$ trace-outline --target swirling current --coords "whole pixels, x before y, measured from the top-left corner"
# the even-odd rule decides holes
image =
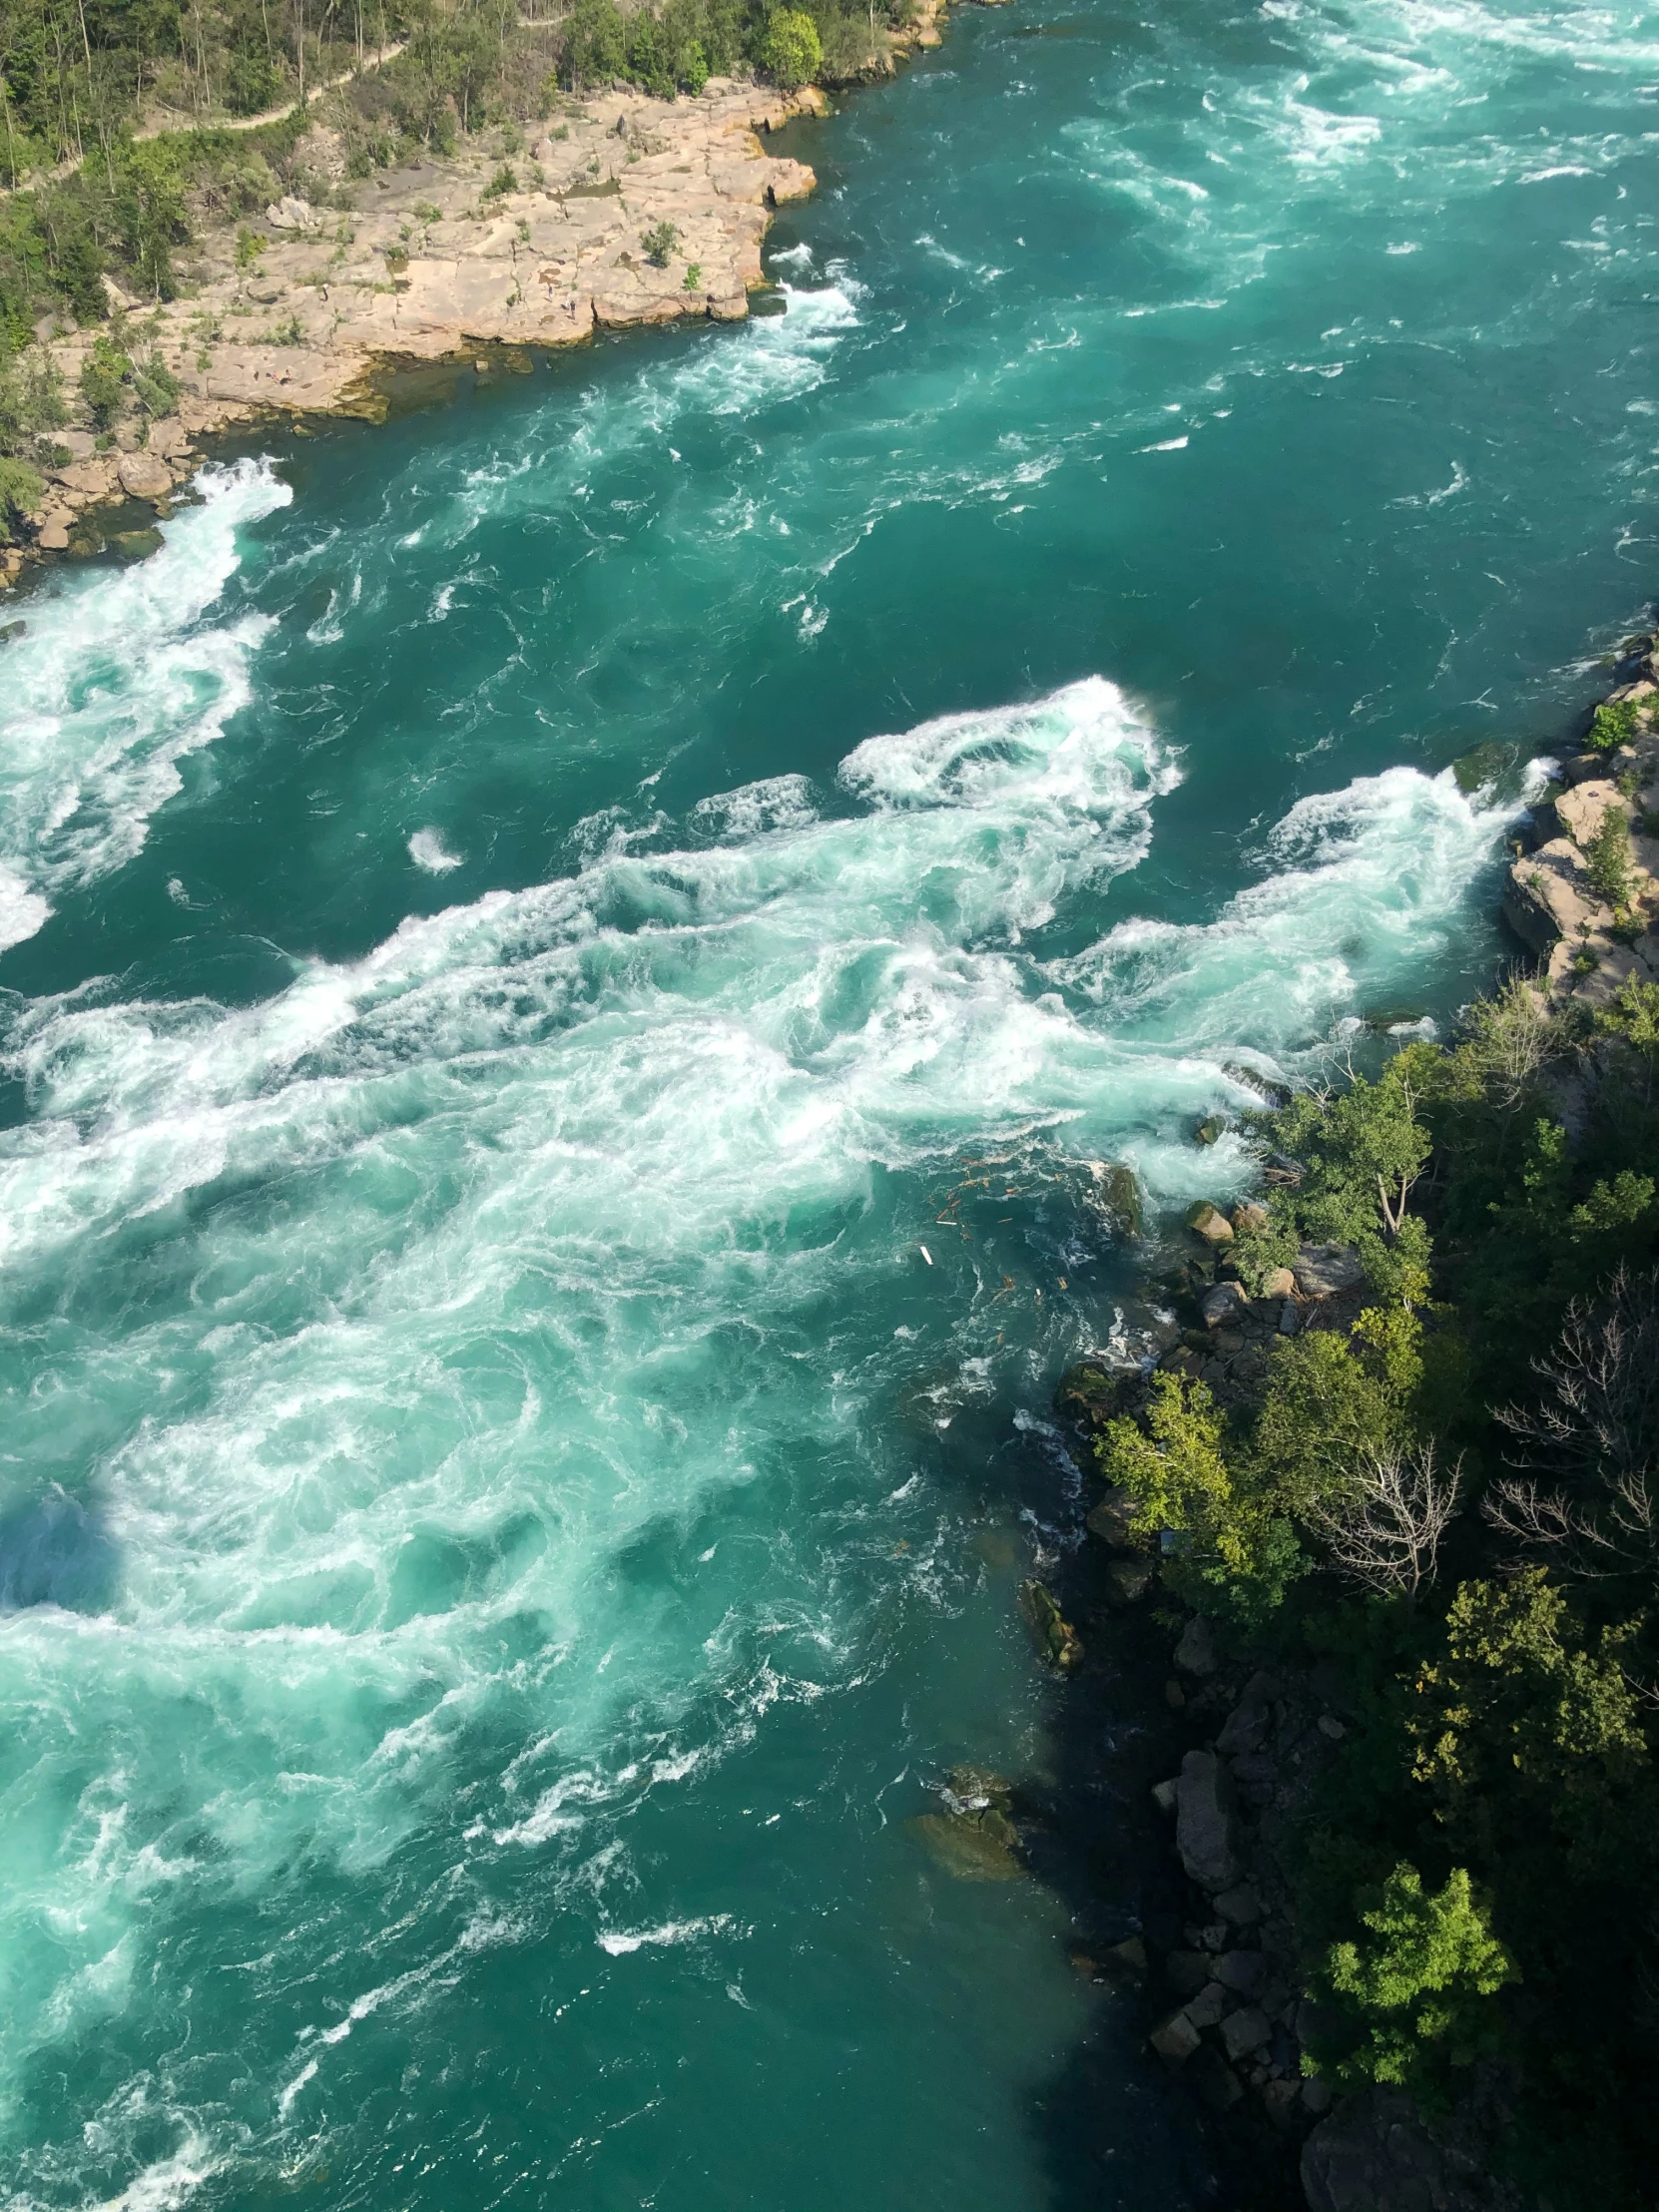
[[[1659,19],[1639,9],[1445,0],[1274,0],[1241,9],[1024,0],[959,16],[942,51],[794,136],[822,189],[771,236],[785,316],[608,342],[392,420],[262,440],[209,466],[147,561],[58,570],[18,603],[28,629],[1,649],[0,961],[7,1117],[0,1143],[0,2200],[14,2212],[267,2207],[895,2208],[1198,2205],[1210,2187],[1188,2120],[1138,2053],[1130,2008],[1067,1966],[1076,1904],[1042,1883],[953,1884],[906,1828],[956,1760],[1052,1781],[1054,1698],[1014,1616],[1014,1580],[1077,1542],[1080,1486],[1048,1415],[1059,1370],[1133,1324],[1133,1257],[1088,1205],[1093,1161],[1132,1165],[1156,1210],[1237,1185],[1239,1145],[1193,1146],[1196,1120],[1249,1099],[1239,1069],[1298,1073],[1349,1023],[1441,1024],[1504,954],[1489,913],[1512,792],[1461,785],[1448,764],[1487,738],[1547,751],[1651,589],[1658,391],[1652,372]],[[1101,2054],[1087,2130],[1058,2110],[1073,2052]],[[1105,1864],[1093,1912],[1123,1934],[1136,1901]]]

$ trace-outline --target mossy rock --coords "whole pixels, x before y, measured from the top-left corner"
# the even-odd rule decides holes
[[[1523,771],[1531,752],[1510,741],[1488,740],[1479,743],[1451,764],[1453,776],[1459,790],[1469,798],[1488,790],[1498,799],[1508,799],[1518,795]]]
[[[111,541],[116,550],[124,559],[135,560],[143,559],[160,550],[164,542],[159,531],[154,529],[139,529],[116,533]]]
[[[1199,1146],[1208,1147],[1217,1143],[1226,1132],[1227,1124],[1224,1118],[1218,1115],[1210,1115],[1199,1123],[1195,1132],[1195,1141]]]
[[[1010,1823],[999,1824],[1008,1830],[1007,1837],[967,1819],[950,1815],[928,1814],[915,1817],[905,1824],[946,1874],[959,1881],[1005,1882],[1019,1879],[1024,1871],[1011,1850],[1013,1835]]]
[[[1066,1371],[1055,1391],[1055,1408],[1065,1418],[1075,1422],[1090,1434],[1103,1432],[1109,1421],[1125,1411],[1129,1387],[1139,1380],[1137,1374],[1113,1372],[1094,1362],[1081,1362]]]
[[[1043,1584],[1032,1580],[1021,1585],[1019,1596],[1021,1610],[1041,1656],[1058,1672],[1071,1673],[1084,1658],[1084,1647],[1072,1626],[1063,1618],[1056,1600]]]
[[[69,557],[80,560],[95,558],[105,551],[107,542],[102,534],[91,530],[81,530],[70,537],[67,549]]]
[[[1119,1236],[1137,1240],[1144,1234],[1144,1212],[1140,1186],[1134,1171],[1125,1164],[1092,1162],[1089,1167],[1096,1187],[1098,1211],[1108,1226]]]
[[[1213,1246],[1230,1243],[1235,1235],[1232,1224],[1221,1210],[1209,1201],[1198,1201],[1189,1209],[1185,1218],[1187,1227],[1208,1244]]]

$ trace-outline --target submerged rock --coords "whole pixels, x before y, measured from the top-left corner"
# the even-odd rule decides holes
[[[1011,1881],[1025,1872],[1015,1856],[1020,1837],[1009,1815],[1013,1800],[1013,1784],[996,1772],[963,1763],[948,1771],[945,1795],[946,1813],[917,1816],[907,1824],[931,1855],[954,1880]]]
[[[1086,1164],[1094,1185],[1095,1209],[1108,1226],[1124,1238],[1139,1238],[1143,1232],[1143,1209],[1140,1187],[1133,1170],[1123,1164],[1092,1161]]]
[[[915,1817],[906,1824],[945,1873],[960,1881],[1012,1881],[1024,1873],[1013,1853],[1016,1832],[1001,1816],[993,1816],[994,1825],[987,1826],[972,1818],[955,1815],[928,1814]]]
[[[1022,1584],[1019,1593],[1021,1610],[1040,1653],[1058,1672],[1069,1673],[1081,1664],[1085,1648],[1072,1626],[1064,1620],[1055,1597],[1041,1583],[1031,1580]]]

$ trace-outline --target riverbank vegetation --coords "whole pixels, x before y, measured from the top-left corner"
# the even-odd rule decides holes
[[[257,253],[266,208],[290,193],[327,208],[376,171],[453,151],[462,133],[484,133],[491,158],[506,164],[525,153],[525,129],[576,97],[619,84],[662,98],[701,91],[711,75],[751,74],[790,90],[810,80],[843,82],[888,68],[888,31],[908,19],[910,0],[806,0],[784,7],[771,0],[582,0],[550,9],[539,0],[0,0],[0,530],[40,499],[42,473],[63,462],[52,436],[66,418],[36,337],[111,323],[119,347],[127,314],[194,292],[193,246],[206,235],[239,227]]]
[[[1539,2203],[1603,2208],[1645,2201],[1659,2151],[1659,2119],[1646,2087],[1659,2052],[1659,987],[1632,979],[1594,1012],[1557,1010],[1520,980],[1470,1010],[1450,1049],[1414,1040],[1370,1073],[1351,1068],[1252,1122],[1269,1188],[1238,1239],[1232,1270],[1257,1293],[1308,1243],[1358,1248],[1370,1291],[1353,1325],[1283,1338],[1254,1403],[1223,1418],[1203,1381],[1160,1373],[1148,1403],[1112,1421],[1096,1446],[1104,1474],[1132,1494],[1146,1540],[1162,1535],[1164,1582],[1269,1665],[1339,1672],[1350,1722],[1294,1856],[1302,1968],[1321,2009],[1320,2065],[1339,2083],[1394,2082],[1442,2109],[1483,2077],[1503,2085],[1515,2168]]]

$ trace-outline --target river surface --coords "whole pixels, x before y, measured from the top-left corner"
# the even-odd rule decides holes
[[[1134,1323],[1130,1255],[1086,1205],[1092,1160],[1132,1163],[1156,1210],[1240,1187],[1238,1141],[1197,1148],[1195,1121],[1246,1101],[1229,1065],[1304,1070],[1345,1023],[1443,1021],[1504,953],[1489,918],[1506,802],[1460,791],[1446,764],[1487,738],[1559,744],[1653,586],[1659,20],[1629,8],[1275,0],[1251,10],[1029,1],[956,19],[943,51],[791,138],[822,187],[771,239],[786,315],[612,341],[372,428],[344,424],[210,468],[147,562],[56,571],[0,655],[5,1133],[0,1140],[0,2201],[9,2206],[739,2212],[1195,2206],[1212,2190],[1190,2120],[1137,2053],[1133,2003],[1073,1974],[1067,1943],[1130,1933],[1138,1898],[1108,1864],[1088,1905],[1041,1883],[952,1882],[907,1827],[964,1759],[1057,1789],[1056,1702],[1087,1695],[1102,1734],[1134,1725],[1106,1653],[1069,1694],[1042,1674],[1015,1616],[1015,1581],[1078,1540],[1081,1486],[1048,1422],[1061,1367]],[[1087,2127],[1060,2108],[1082,2047],[1096,2063]]]

